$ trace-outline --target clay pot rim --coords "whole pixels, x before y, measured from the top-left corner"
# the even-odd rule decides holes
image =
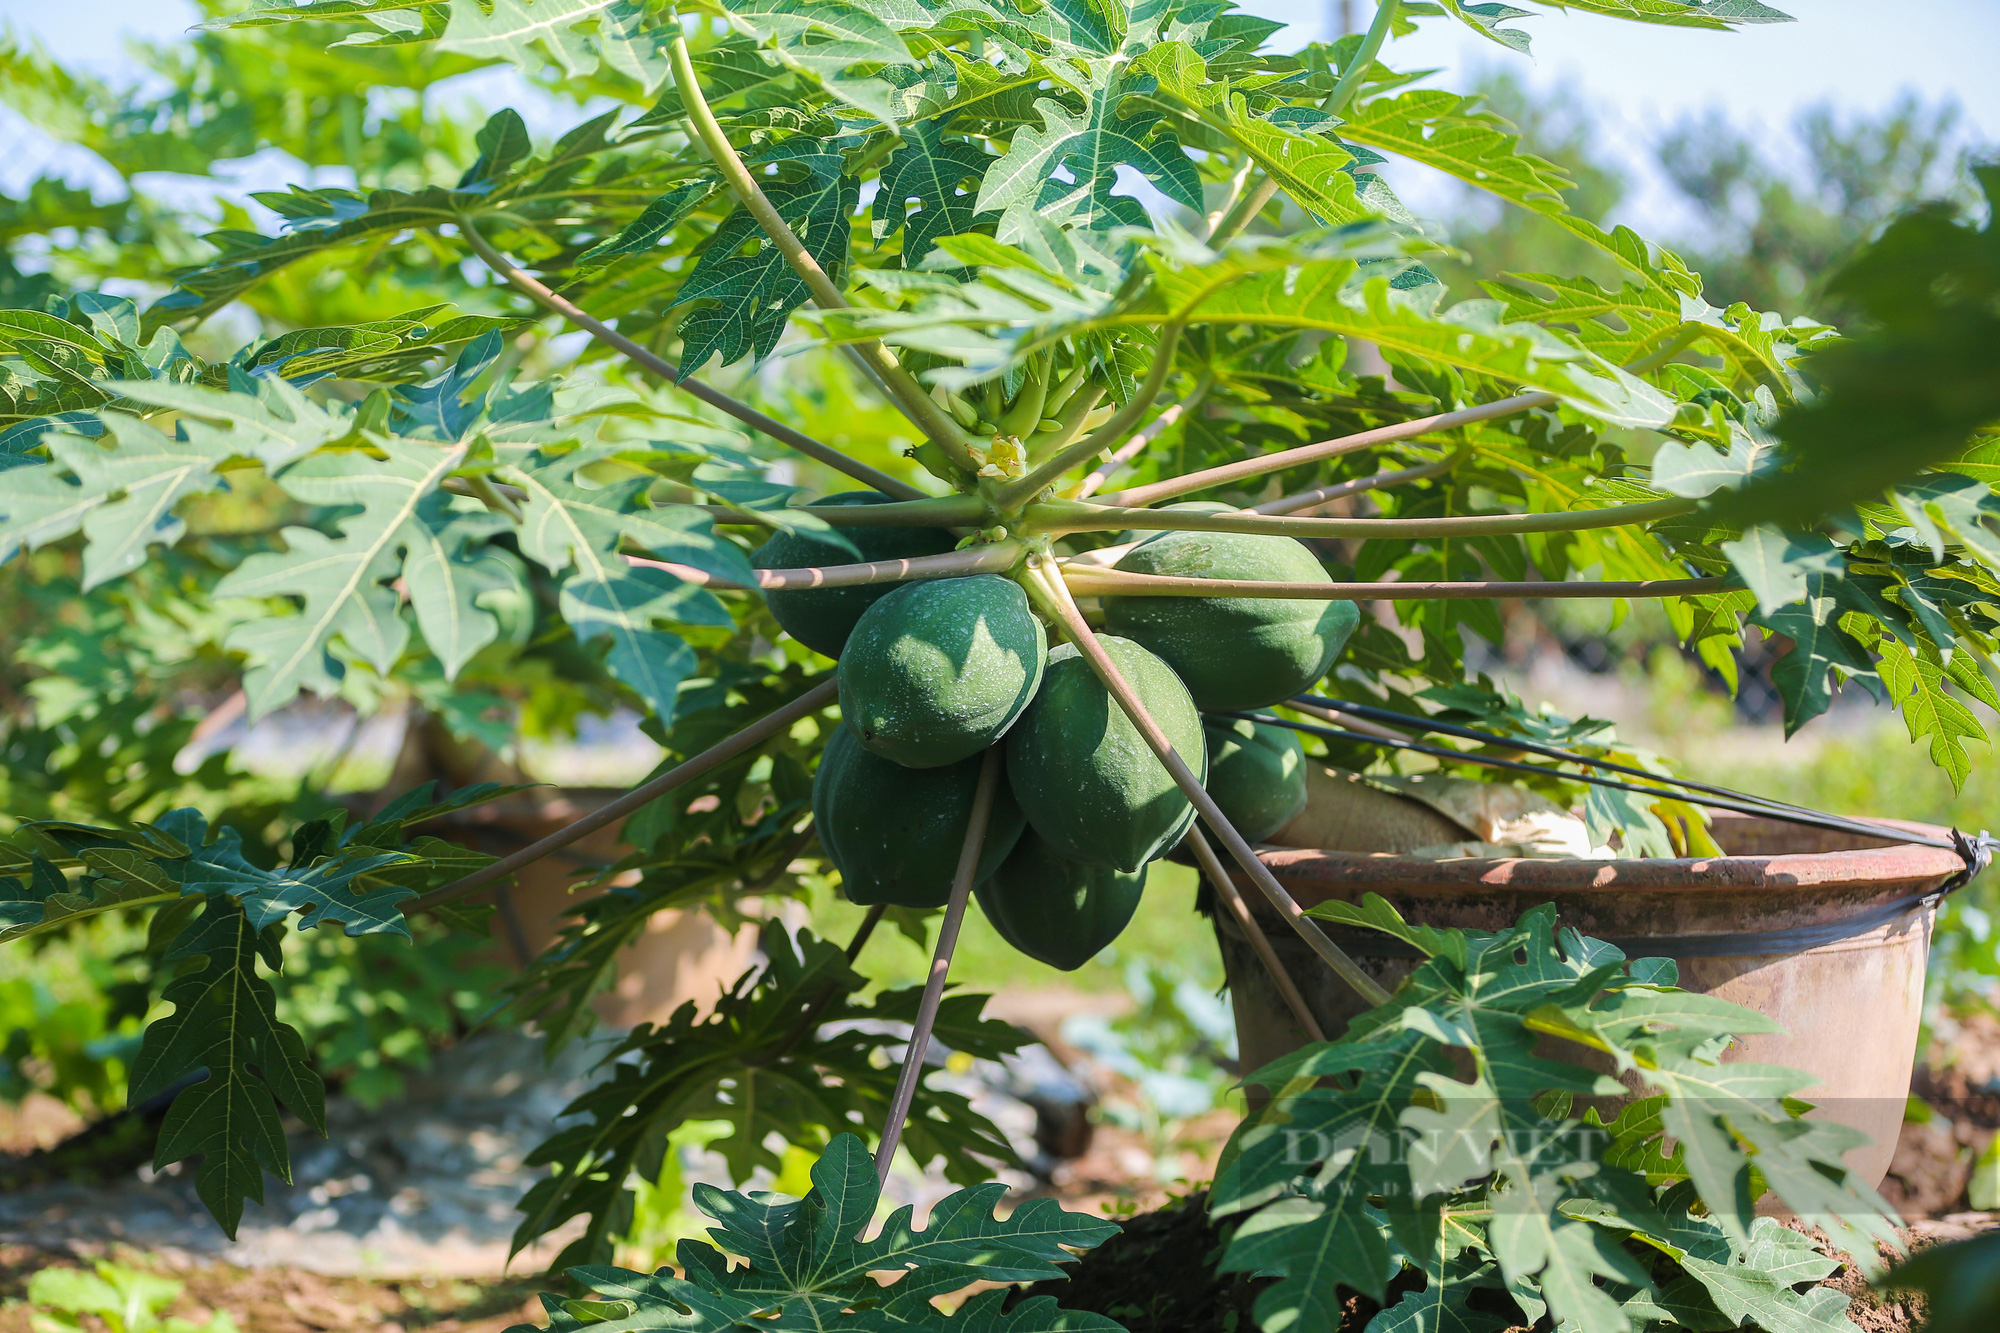
[[[1673,890],[1681,892],[1850,888],[1877,892],[1906,884],[1925,891],[1964,871],[1964,864],[1954,851],[1910,842],[1840,850],[1692,858],[1640,858],[1609,860],[1474,857],[1426,860],[1388,853],[1359,853],[1307,848],[1262,847],[1258,854],[1280,881],[1309,891],[1297,896],[1306,905],[1341,889],[1371,888],[1559,892]],[[1871,823],[1939,838],[1950,838],[1950,829],[1913,821],[1874,819]]]

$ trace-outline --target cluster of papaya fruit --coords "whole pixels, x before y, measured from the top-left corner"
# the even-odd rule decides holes
[[[1003,746],[1005,774],[976,870],[975,895],[996,930],[1023,953],[1064,970],[1081,966],[1118,935],[1137,911],[1149,864],[1175,846],[1196,818],[1193,806],[1074,646],[1054,646],[1021,585],[1000,574],[905,583],[771,591],[767,603],[782,628],[805,645],[836,659],[842,722],[826,745],[815,779],[814,810],[820,842],[853,902],[931,908],[946,902],[972,811],[984,751]],[[1358,620],[1352,602],[1284,599],[1116,596],[1104,598],[1105,650],[1229,819],[1254,842],[1296,817],[1305,802],[1304,758],[1295,734],[1287,730],[1209,714],[1267,706],[1306,690],[1329,669]],[[1312,553],[1291,537],[1164,531],[1137,542],[1117,568],[1180,577],[1302,582],[1328,580]],[[941,529],[861,526],[842,529],[864,561],[896,560],[950,551],[958,541]],[[820,535],[777,533],[752,555],[762,569],[848,562],[856,557]],[[867,504],[883,497],[859,491],[832,496],[825,505]]]

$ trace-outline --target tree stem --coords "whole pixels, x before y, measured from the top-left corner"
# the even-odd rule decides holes
[[[1267,175],[1236,202],[1215,228],[1207,242],[1212,246],[1221,245],[1245,229],[1263,210],[1277,193],[1280,187],[1276,178]]]
[[[477,229],[470,217],[459,217],[460,233],[470,247],[495,274],[538,304],[589,332],[592,336],[671,384],[760,432],[884,494],[907,499],[927,498],[924,491],[850,457],[698,380],[683,376],[679,368],[593,317],[508,261]]]
[[[1320,108],[1335,115],[1341,114],[1358,91],[1362,77],[1374,62],[1391,30],[1400,0],[1381,0],[1376,16],[1356,53]],[[1267,175],[1254,189],[1238,197],[1226,213],[1208,229],[1207,244],[1218,245],[1232,238],[1252,223],[1281,188],[1276,178]]]
[[[1030,586],[1041,591],[1037,599],[1063,624],[1064,630],[1192,804],[1250,878],[1269,899],[1274,907],[1341,979],[1373,1006],[1386,1002],[1390,995],[1368,975],[1313,921],[1309,921],[1208,794],[1088,626],[1059,574],[1043,556],[1030,560]]]
[[[991,513],[989,506],[978,495],[958,495],[931,497],[881,504],[800,506],[796,512],[805,513],[824,520],[835,526],[925,526],[944,527],[963,526],[987,521]]]
[[[800,239],[777,211],[735,151],[702,94],[684,34],[677,32],[668,52],[676,83],[696,133],[739,201],[806,286],[815,304],[826,310],[848,309],[848,302]],[[931,398],[879,340],[868,338],[852,345],[881,380],[905,415],[960,468],[976,473],[965,436],[952,419]]]
[[[945,984],[989,824],[1001,774],[1001,752],[996,745],[986,750],[964,839],[929,972],[877,1152],[878,1179],[885,1182],[920,1080]]]
[[[408,916],[466,896],[501,879],[622,818],[664,794],[721,766],[837,700],[837,683],[831,675],[819,685],[696,756],[536,842],[426,895],[404,902],[400,909]]]
[[[1184,840],[1217,894],[1240,928],[1304,1033],[1314,1042],[1324,1042],[1326,1037],[1299,990],[1212,847],[1196,827],[1190,827]]]
[[[1379,0],[1377,12],[1359,47],[1320,108],[1333,115],[1340,115],[1358,92],[1362,79],[1379,54],[1392,29],[1399,6],[1399,0]]]
[[[1669,499],[1595,509],[1415,519],[1389,518],[1313,518],[1276,516],[1253,513],[1206,513],[1098,506],[1071,501],[1051,500],[1029,506],[1022,515],[1028,530],[1050,534],[1087,531],[1154,530],[1229,532],[1317,538],[1390,539],[1578,531],[1647,523],[1689,512],[1697,507],[1695,500]]]
[[[1247,512],[1280,515],[1294,514],[1323,506],[1339,499],[1371,490],[1442,475],[1450,471],[1468,455],[1461,450],[1445,458],[1400,469],[1380,472],[1376,474],[1302,492],[1252,507]]]
[[[1275,582],[1159,576],[1071,563],[1063,567],[1063,576],[1073,593],[1088,596],[1177,596],[1372,601],[1466,600],[1502,598],[1582,598],[1685,597],[1725,592],[1741,585],[1728,577],[1618,581],[1565,581],[1365,582],[1345,583]]]
[[[1185,399],[1169,407],[1083,479],[1068,498],[1087,499],[1119,469],[1132,461],[1175,423],[1195,410],[1213,386],[1212,374],[1204,373]]]
[[[1006,541],[933,556],[829,566],[757,570],[754,586],[727,580],[691,566],[627,555],[623,558],[630,566],[661,569],[689,584],[730,591],[838,588],[1005,571],[1017,563],[1026,549],[1019,541]]]
[[[1557,400],[1553,394],[1532,392],[1482,405],[1380,427],[1337,438],[1190,473],[1177,478],[1127,490],[1105,497],[1107,503],[1135,506],[1149,505],[1158,501],[1383,444],[1553,405]]]
[[[1243,193],[1256,164],[1255,158],[1247,157],[1231,176],[1227,193],[1221,205],[1217,210],[1206,217],[1200,236],[1205,243],[1213,242],[1222,223],[1234,213],[1236,205],[1243,197]]]

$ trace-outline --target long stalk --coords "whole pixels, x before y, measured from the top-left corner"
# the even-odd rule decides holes
[[[1008,510],[1028,500],[1070,470],[1123,437],[1149,409],[1171,373],[1175,354],[1183,327],[1172,324],[1162,327],[1151,370],[1136,392],[1111,418],[1085,438],[1055,453],[1021,478],[994,491],[995,504]]]
[[[1381,0],[1377,13],[1359,48],[1320,107],[1333,115],[1341,114],[1359,89],[1361,79],[1375,60],[1390,33],[1400,0]],[[1246,194],[1238,194],[1226,213],[1210,224],[1206,239],[1210,245],[1219,245],[1242,231],[1261,213],[1280,188],[1277,178],[1268,176]]]
[[[797,511],[822,519],[835,526],[924,526],[947,527],[976,523],[985,520],[990,512],[985,502],[975,495],[960,494],[880,504],[800,506]]]
[[[1276,178],[1268,175],[1236,202],[1216,226],[1208,239],[1210,246],[1218,246],[1231,239],[1249,225],[1263,210],[1276,195],[1280,187]]]
[[[698,380],[682,375],[680,368],[593,317],[510,262],[483,237],[470,217],[460,216],[459,225],[463,240],[495,274],[538,304],[590,333],[593,337],[678,388],[760,432],[883,493],[905,499],[926,498],[923,491],[844,454],[803,433]]]
[[[1090,629],[1058,573],[1043,556],[1030,559],[1031,583],[1041,592],[1037,599],[1061,621],[1068,636],[1201,816],[1272,905],[1339,977],[1373,1006],[1388,1001],[1389,994],[1371,978],[1314,922],[1307,918],[1211,798]]]
[[[1098,596],[1181,596],[1370,601],[1471,600],[1497,598],[1587,598],[1682,597],[1713,594],[1741,586],[1727,577],[1617,581],[1574,581],[1358,582],[1326,583],[1223,580],[1149,575],[1073,563],[1063,566],[1063,576],[1075,594]]]
[[[1418,519],[1386,518],[1317,518],[1274,516],[1251,513],[1205,513],[1101,506],[1054,500],[1029,506],[1023,515],[1034,531],[1050,534],[1081,531],[1140,530],[1210,531],[1326,538],[1404,538],[1577,531],[1647,523],[1693,511],[1696,501],[1675,498],[1594,509]]]
[[[755,584],[746,584],[722,578],[692,566],[625,555],[627,565],[663,570],[690,584],[731,591],[799,589],[804,588],[838,588],[1005,571],[1018,562],[1025,549],[1020,542],[1008,541],[949,553],[905,559],[829,566],[755,570]]]
[[[1392,30],[1400,0],[1378,0],[1378,10],[1359,47],[1327,98],[1321,103],[1321,109],[1333,115],[1340,115],[1358,91],[1363,77],[1376,58]]]
[[[955,947],[977,869],[999,784],[1001,756],[998,746],[987,748],[933,958],[876,1156],[878,1179],[886,1181],[921,1075]]]
[[[837,700],[837,683],[831,675],[819,685],[714,746],[544,838],[447,885],[400,905],[405,915],[413,915],[469,895],[630,814],[660,796],[721,766]]]
[[[1066,447],[1081,434],[1089,417],[1098,407],[1105,395],[1105,389],[1100,385],[1093,384],[1077,389],[1063,405],[1056,419],[1058,424],[1055,429],[1046,433],[1038,432],[1023,443],[1030,457],[1039,452],[1058,450]]]
[[[815,304],[825,310],[849,309],[849,303],[761,189],[735,151],[705,99],[683,34],[677,31],[668,51],[674,78],[694,130],[736,196],[809,291]],[[869,338],[852,345],[881,380],[905,415],[958,466],[969,472],[976,471],[966,438],[957,425],[878,340]]]
[[[1116,450],[1078,484],[1068,498],[1085,499],[1092,495],[1108,478],[1145,450],[1157,436],[1182,416],[1182,405],[1176,404],[1169,407],[1146,428],[1135,434],[1123,445]]]
[[[1295,982],[1280,960],[1266,935],[1211,846],[1196,827],[1190,827],[1184,840],[1220,899],[1237,923],[1301,1028],[1313,1042],[1324,1042],[1326,1038]]]
[[[1185,399],[1169,407],[1083,479],[1067,498],[1086,499],[1122,467],[1131,461],[1175,423],[1197,409],[1212,387],[1214,380],[1212,374],[1204,373]]]
[[[1485,404],[1384,426],[1313,444],[1201,470],[1161,482],[1130,489],[1105,497],[1107,503],[1141,506],[1196,491],[1387,443],[1553,405],[1558,400],[1551,393],[1531,392]]]
[[[1455,453],[1445,458],[1400,469],[1383,471],[1372,475],[1309,490],[1251,507],[1247,512],[1280,515],[1293,514],[1320,507],[1342,498],[1372,490],[1442,475],[1450,471],[1466,456],[1462,453]]]
[[[1231,176],[1228,188],[1221,206],[1206,217],[1199,236],[1205,243],[1214,240],[1220,227],[1225,220],[1233,216],[1237,205],[1244,196],[1244,190],[1256,165],[1255,159],[1247,157]]]

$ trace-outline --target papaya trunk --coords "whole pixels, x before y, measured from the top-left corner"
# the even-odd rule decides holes
[[[788,728],[798,720],[833,703],[837,695],[837,681],[831,675],[818,686],[705,751],[535,843],[432,892],[406,902],[401,909],[410,916],[466,896],[634,812],[656,798],[728,762]]]
[[[985,752],[974,801],[926,983],[876,1156],[878,1180],[886,1181],[921,1074],[969,896],[972,889],[1000,779],[1001,751],[992,745]]]
[[[1312,1042],[1323,1042],[1326,1037],[1293,979],[1287,971],[1214,850],[1197,828],[1190,828],[1184,840],[1221,901],[1242,930],[1279,993],[1306,1035]]]
[[[1391,998],[1314,922],[1307,919],[1211,798],[1107,654],[1077,608],[1059,574],[1041,557],[1030,562],[1030,575],[1069,636],[1205,822],[1213,829],[1238,863],[1286,921],[1347,985],[1373,1007]]]

